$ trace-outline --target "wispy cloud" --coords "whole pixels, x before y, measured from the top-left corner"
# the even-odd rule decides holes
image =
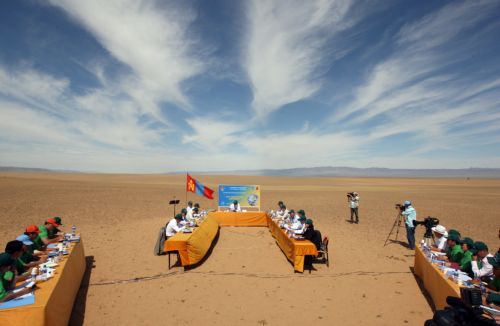
[[[244,65],[248,75],[254,95],[252,106],[258,117],[263,117],[285,105],[310,97],[321,88],[322,65],[332,58],[332,53],[325,48],[326,42],[334,37],[336,32],[345,28],[350,24],[346,19],[346,15],[351,5],[351,1],[251,1],[247,6],[248,27]]]
[[[157,102],[164,101],[170,102],[189,110],[189,102],[182,89],[182,83],[192,77],[202,72],[205,68],[201,56],[194,51],[197,40],[188,33],[190,25],[196,17],[195,13],[185,6],[176,5],[171,2],[162,2],[162,7],[155,1],[146,0],[136,1],[132,0],[86,1],[50,0],[50,3],[63,9],[89,30],[113,56],[131,68],[134,74],[126,78],[123,83],[127,92],[141,104],[141,109],[152,114],[159,115],[157,106]]]

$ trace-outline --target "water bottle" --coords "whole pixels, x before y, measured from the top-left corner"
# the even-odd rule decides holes
[[[72,235],[73,237],[76,236],[76,227],[74,224],[72,227]]]
[[[36,282],[36,277],[38,273],[38,269],[35,267],[33,267],[31,273],[31,280],[32,282]]]

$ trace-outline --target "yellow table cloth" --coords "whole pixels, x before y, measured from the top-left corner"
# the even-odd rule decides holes
[[[316,247],[313,243],[308,240],[297,240],[289,238],[283,229],[269,217],[267,217],[269,230],[273,236],[276,240],[278,245],[281,249],[289,261],[293,263],[295,271],[300,272],[304,272],[304,263],[305,255],[317,256],[318,252]]]
[[[53,278],[45,282],[37,283],[37,288],[35,291],[35,303],[32,305],[0,310],[0,325],[5,326],[41,326],[45,325],[50,326],[67,325],[69,321],[76,296],[86,267],[83,244],[81,241],[72,245],[69,253],[56,269],[56,273]]]
[[[218,221],[220,226],[240,226],[244,227],[253,226],[267,226],[267,212],[211,212],[207,215],[213,217]]]
[[[446,297],[451,296],[460,297],[460,287],[452,281],[446,278],[439,268],[427,260],[421,248],[417,247],[415,250],[414,271],[417,276],[421,279],[425,288],[430,295],[435,305],[436,309],[442,309],[447,306],[446,301]]]
[[[178,233],[164,242],[164,251],[167,252],[177,251],[180,257],[181,265],[186,266],[195,264],[202,260],[205,255],[208,251],[211,245],[213,240],[217,234],[219,227],[217,220],[213,217],[208,216],[192,233]]]

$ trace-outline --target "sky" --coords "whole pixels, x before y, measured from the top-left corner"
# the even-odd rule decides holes
[[[78,0],[0,1],[0,166],[12,166],[104,172],[155,173],[175,171],[212,171],[330,166],[409,168],[500,168],[500,1],[482,1],[310,0],[242,1],[222,0],[200,1]]]

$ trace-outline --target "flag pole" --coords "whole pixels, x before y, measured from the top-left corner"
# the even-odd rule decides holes
[[[185,195],[185,207],[187,207],[187,195],[188,197],[187,184],[188,172],[186,172],[186,180]]]

